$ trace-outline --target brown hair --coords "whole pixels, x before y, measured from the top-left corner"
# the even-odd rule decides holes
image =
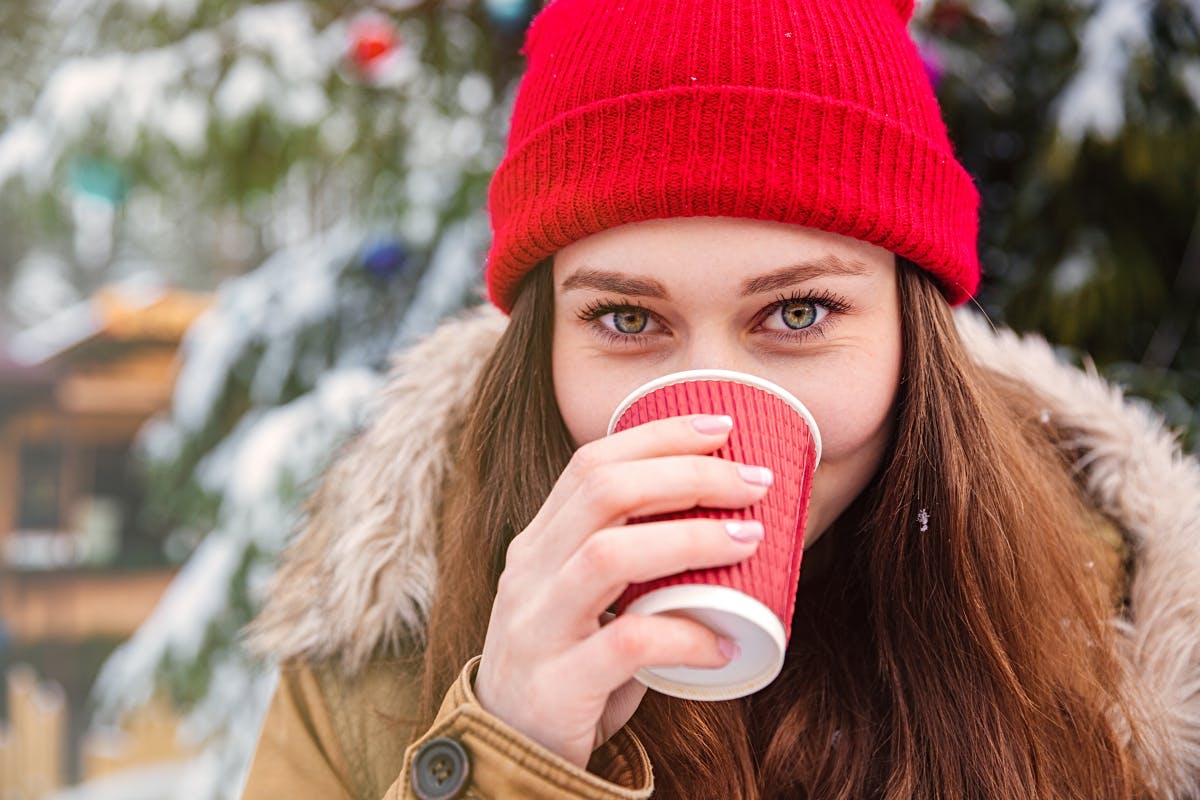
[[[830,566],[801,584],[787,662],[777,681],[751,698],[719,703],[688,702],[649,692],[629,724],[652,754],[657,796],[697,798],[1136,798],[1151,794],[1132,748],[1121,692],[1122,676],[1108,620],[1114,609],[1104,585],[1089,569],[1088,513],[1049,428],[1038,420],[1040,405],[1028,390],[971,361],[960,342],[948,305],[926,273],[901,260],[897,275],[902,308],[903,360],[894,445],[874,481],[819,544]],[[486,367],[459,444],[459,472],[443,509],[438,585],[424,658],[421,723],[429,723],[461,665],[481,650],[507,544],[532,519],[572,454],[570,440],[554,400],[550,355],[554,297],[548,261],[528,276],[507,329]]]

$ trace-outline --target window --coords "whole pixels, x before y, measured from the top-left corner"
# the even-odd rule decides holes
[[[58,443],[29,443],[22,446],[21,455],[18,530],[57,530],[60,526],[61,488],[63,449]]]

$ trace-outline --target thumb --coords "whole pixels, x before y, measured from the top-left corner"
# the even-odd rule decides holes
[[[635,679],[631,679],[610,694],[606,707],[597,725],[597,733],[593,750],[609,739],[628,722],[639,706],[648,688]]]

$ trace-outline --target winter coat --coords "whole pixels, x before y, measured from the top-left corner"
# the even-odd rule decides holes
[[[470,688],[478,657],[465,665],[430,729],[418,731],[404,720],[416,707],[417,669],[401,656],[422,638],[435,586],[434,529],[439,493],[452,466],[448,447],[480,369],[507,321],[496,311],[480,307],[445,325],[399,358],[368,429],[348,446],[326,475],[303,530],[288,550],[258,627],[257,643],[281,659],[281,678],[262,731],[246,792],[248,798],[410,798],[414,797],[545,798],[646,798],[653,790],[652,766],[640,741],[625,727],[595,753],[586,770],[579,769],[484,711]],[[1145,405],[1129,401],[1095,374],[1061,363],[1042,339],[993,331],[979,317],[960,312],[958,324],[973,357],[1028,384],[1046,399],[1043,421],[1060,428],[1096,512],[1112,524],[1112,559],[1101,565],[1128,598],[1125,616],[1117,622],[1132,655],[1135,712],[1163,722],[1161,739],[1147,743],[1160,764],[1158,778],[1172,798],[1200,798],[1200,464],[1181,454],[1173,435]]]

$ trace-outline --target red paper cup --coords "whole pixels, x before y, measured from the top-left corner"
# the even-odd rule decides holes
[[[660,418],[690,414],[728,414],[736,421],[727,443],[712,455],[743,463],[771,468],[774,482],[761,502],[741,509],[698,508],[629,519],[629,523],[688,518],[757,520],[764,524],[765,537],[754,555],[740,563],[724,567],[692,570],[649,582],[630,585],[617,602],[617,613],[670,614],[694,619],[740,644],[740,655],[723,668],[656,667],[640,670],[636,677],[648,687],[668,695],[697,700],[726,700],[750,694],[772,682],[782,668],[794,607],[812,479],[821,455],[820,433],[811,414],[796,397],[774,383],[749,374],[720,370],[694,370],[662,376],[634,390],[616,409],[608,426],[609,435]]]

